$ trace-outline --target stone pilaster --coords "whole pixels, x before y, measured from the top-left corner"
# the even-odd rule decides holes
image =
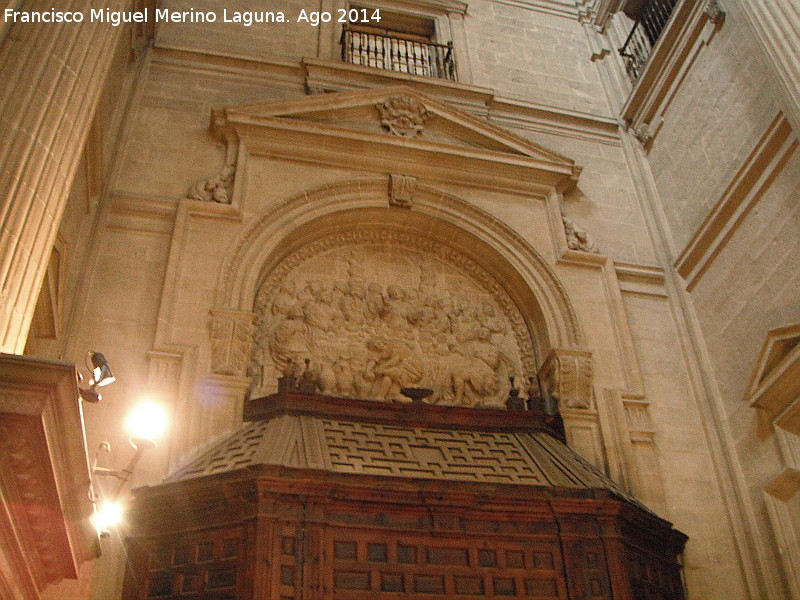
[[[38,295],[70,187],[116,45],[125,28],[86,22],[93,3],[89,0],[75,0],[59,5],[59,10],[85,12],[85,23],[19,23],[12,25],[0,48],[0,127],[5,134],[0,137],[0,350],[17,354],[23,349]],[[49,12],[53,4],[50,0],[25,0],[18,10]],[[106,3],[111,10],[121,8],[125,1],[117,0]]]

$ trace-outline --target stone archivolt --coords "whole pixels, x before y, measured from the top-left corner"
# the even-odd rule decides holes
[[[404,400],[399,388],[410,385],[433,389],[430,403],[487,407],[502,407],[509,389],[508,376],[534,370],[532,341],[520,312],[496,281],[467,257],[430,239],[394,230],[364,229],[320,238],[283,260],[261,284],[256,298],[256,328],[254,350],[250,368],[256,394],[273,393],[277,376],[298,368],[308,357],[323,393],[380,400]]]

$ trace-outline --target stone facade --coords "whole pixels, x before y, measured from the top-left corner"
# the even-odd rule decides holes
[[[341,62],[339,0],[271,2],[293,22],[246,25],[222,22],[223,11],[248,10],[248,1],[136,1],[130,9],[216,12],[218,22],[166,22],[118,27],[97,23],[58,31],[95,51],[72,50],[64,76],[44,67],[66,62],[30,24],[2,23],[1,70],[8,82],[0,113],[9,130],[33,136],[8,136],[2,156],[3,350],[82,362],[86,350],[101,350],[111,362],[118,382],[103,391],[103,404],[84,408],[89,449],[106,439],[119,449],[128,443],[118,424],[140,394],[153,395],[169,406],[173,424],[169,440],[141,460],[133,485],[157,483],[217,438],[240,425],[246,395],[268,390],[279,373],[306,358],[337,394],[393,399],[400,384],[436,386],[440,403],[496,406],[508,392],[508,376],[537,376],[561,404],[568,444],[687,535],[685,571],[689,599],[800,598],[800,544],[797,404],[788,403],[784,417],[766,412],[754,391],[773,371],[785,379],[796,373],[785,328],[800,322],[800,244],[797,43],[777,47],[779,32],[798,32],[798,9],[746,0],[677,3],[679,12],[637,83],[629,80],[618,52],[632,25],[621,0],[425,0],[363,3],[430,23],[437,43],[453,45],[457,82]],[[122,550],[113,537],[77,581],[45,589],[45,597],[116,598],[121,594]],[[298,12],[321,8],[335,17],[317,27],[294,20]],[[12,87],[39,99],[40,112],[16,105]],[[23,0],[16,9],[35,10],[40,2]]]

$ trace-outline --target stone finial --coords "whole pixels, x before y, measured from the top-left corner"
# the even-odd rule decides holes
[[[413,204],[413,196],[416,183],[416,178],[412,176],[396,174],[391,174],[389,178],[389,205],[405,208],[411,208]]]
[[[599,250],[596,244],[585,230],[577,225],[576,223],[567,217],[562,215],[562,219],[567,240],[567,245],[569,249],[598,254]]]
[[[422,134],[425,122],[431,115],[422,103],[412,98],[406,97],[392,97],[376,106],[380,113],[382,126],[395,135],[406,137],[415,137]]]

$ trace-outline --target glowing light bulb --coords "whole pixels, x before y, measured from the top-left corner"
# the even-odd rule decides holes
[[[116,526],[122,521],[123,513],[123,509],[121,504],[113,502],[103,502],[97,509],[91,518],[92,524],[98,532],[104,532]]]
[[[127,420],[127,428],[134,438],[142,439],[152,441],[160,436],[166,430],[167,424],[167,417],[166,412],[161,405],[155,402],[147,401],[137,406],[130,414]]]

